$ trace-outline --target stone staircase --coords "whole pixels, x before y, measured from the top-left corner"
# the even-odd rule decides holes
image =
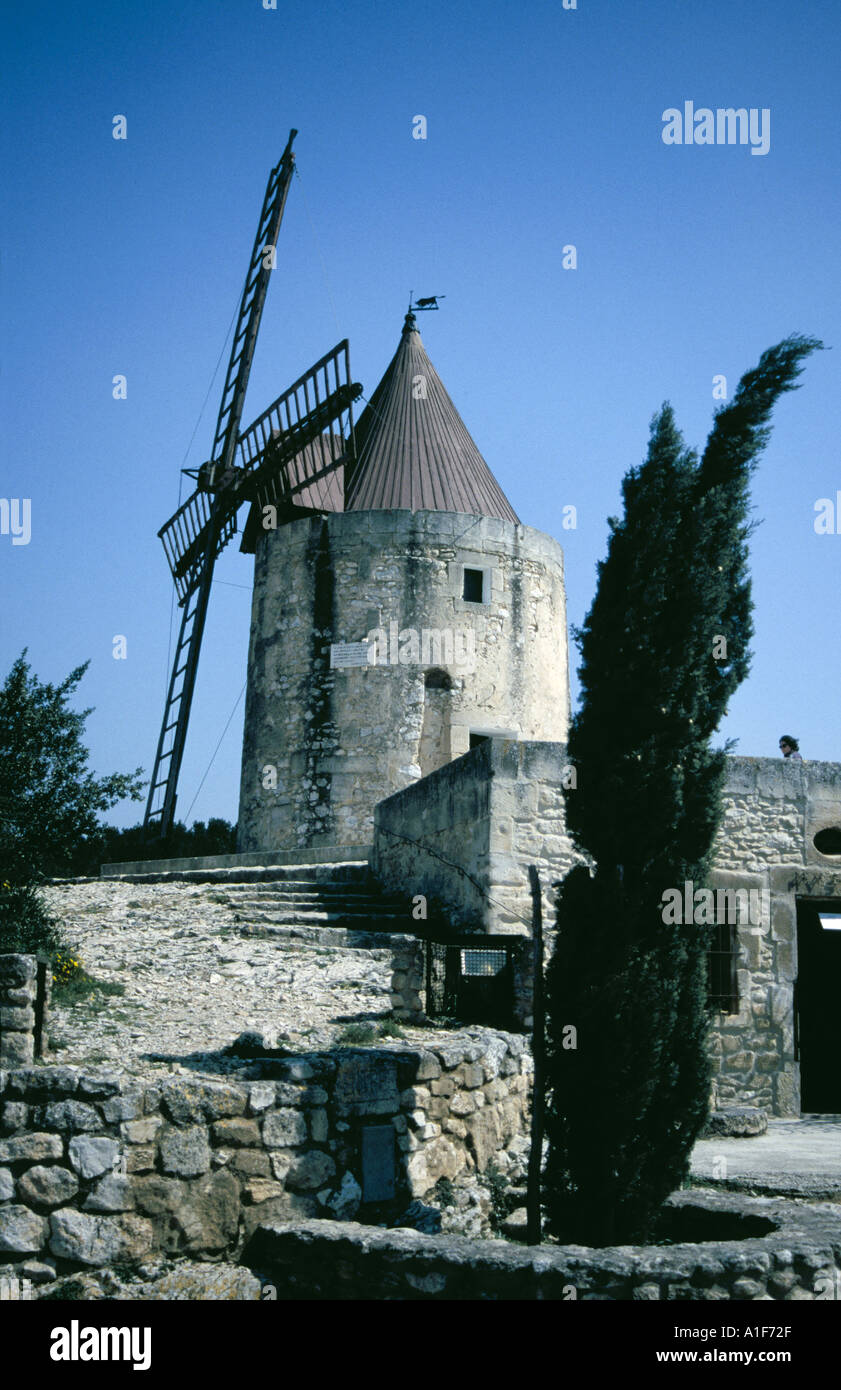
[[[325,926],[391,932],[406,931],[412,920],[408,903],[397,895],[385,893],[372,878],[357,881],[319,882],[296,878],[288,881],[255,886],[249,885],[226,886],[225,891],[234,910],[251,921],[276,925]]]
[[[384,950],[391,935],[417,933],[409,898],[385,891],[372,874],[367,860],[336,860],[332,862],[230,866],[221,867],[148,869],[139,873],[108,873],[108,880],[146,884],[183,882],[213,885],[219,890],[213,897],[228,906],[244,935],[272,937],[335,947]]]
[[[378,953],[390,949],[390,937],[411,932],[415,926],[408,902],[398,895],[385,893],[368,872],[366,864],[356,881],[344,878],[312,880],[302,877],[256,885],[226,885],[222,891],[244,935],[268,937],[348,950],[354,949]]]

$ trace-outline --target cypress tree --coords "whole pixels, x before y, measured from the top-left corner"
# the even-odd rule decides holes
[[[662,894],[688,880],[702,886],[721,815],[726,749],[713,749],[709,742],[749,666],[752,604],[748,571],[749,479],[770,432],[767,424],[776,399],[795,386],[802,360],[822,344],[794,335],[763,353],[757,366],[743,376],[733,400],[718,409],[702,458],[686,449],[668,404],[654,417],[646,461],[623,479],[624,517],[611,520],[607,558],[599,564],[597,593],[580,633],[582,703],[571,727],[567,753],[577,769],[577,786],[566,791],[567,823],[573,842],[594,868],[575,867],[559,889],[557,942],[547,975],[549,1057],[548,1162],[545,1189],[550,1228],[563,1239],[594,1245],[646,1240],[664,1199],[686,1178],[691,1150],[707,1115],[709,1085],[706,998],[706,928],[663,923]]]

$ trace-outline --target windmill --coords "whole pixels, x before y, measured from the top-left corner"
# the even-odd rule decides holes
[[[269,501],[284,514],[336,506],[330,499],[339,470],[350,460],[353,440],[352,402],[362,394],[362,386],[351,382],[347,339],[342,341],[288,388],[245,432],[239,433],[243,404],[269,279],[276,260],[276,243],[294,168],[293,140],[298,132],[292,130],[282,157],[270,174],[242,295],[210,459],[197,470],[183,470],[197,482],[195,490],[158,532],[171,570],[182,615],[144,819],[144,836],[166,836],[174,819],[178,775],[182,760],[215,561],[237,529],[237,515],[244,502],[252,505],[252,516]]]

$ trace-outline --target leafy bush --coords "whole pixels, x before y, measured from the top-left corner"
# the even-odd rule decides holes
[[[64,947],[64,939],[59,924],[47,910],[37,887],[31,882],[10,883],[4,880],[0,888],[0,953],[17,953],[47,957]]]

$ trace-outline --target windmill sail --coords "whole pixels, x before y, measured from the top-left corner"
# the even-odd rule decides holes
[[[219,491],[212,495],[206,486],[197,488],[159,532],[182,606],[186,603],[201,578],[202,567],[212,546],[215,559],[235,532],[237,511],[246,500],[261,506],[286,502],[313,509],[335,510],[335,476],[348,459],[347,448],[353,432],[352,403],[361,393],[361,386],[351,381],[348,342],[344,339],[287,389],[239,438],[237,456],[241,465],[220,480]]]
[[[151,780],[144,821],[144,832],[166,836],[174,817],[177,780],[182,759],[214,564],[217,554],[230,535],[235,518],[215,495],[208,514],[200,525],[200,511],[182,517],[185,528],[193,524],[194,534],[185,529],[183,542],[187,548],[203,534],[205,544],[194,556],[190,565],[192,586],[183,596],[183,614]],[[294,168],[293,140],[297,132],[292,131],[281,159],[269,177],[242,295],[217,423],[207,483],[210,488],[218,477],[225,479],[232,465],[238,440],[243,404],[286,200]]]

